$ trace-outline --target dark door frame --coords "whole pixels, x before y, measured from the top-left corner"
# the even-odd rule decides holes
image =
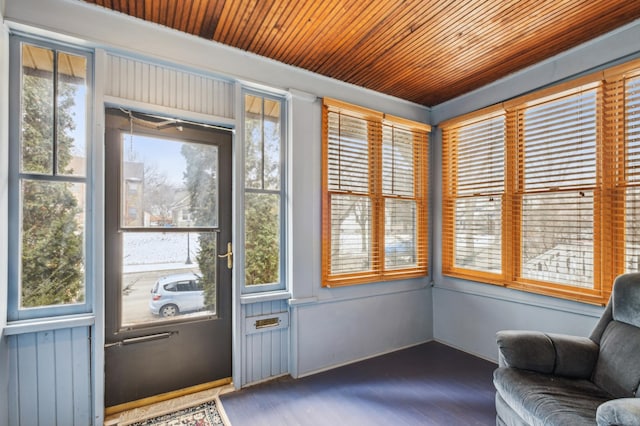
[[[176,321],[125,328],[120,328],[120,300],[122,267],[121,262],[121,236],[119,220],[120,210],[120,187],[121,135],[131,132],[131,118],[128,112],[107,107],[105,117],[105,144],[116,144],[117,148],[113,146],[105,147],[105,320],[104,324],[105,340],[105,407],[123,404],[115,400],[108,401],[107,390],[110,377],[107,377],[110,356],[106,353],[113,348],[122,348],[126,346],[123,341],[147,335],[167,336],[169,340],[174,335],[179,335],[181,324],[195,324],[196,329],[208,321],[224,320],[224,329],[219,338],[223,346],[226,346],[226,354],[216,361],[227,371],[226,376],[230,379],[233,373],[232,362],[232,271],[227,268],[227,259],[217,258],[218,288],[217,306],[215,316],[199,318],[195,321]],[[158,129],[134,126],[134,134],[159,137],[202,143],[206,137],[218,139],[214,143],[219,148],[219,191],[218,196],[220,221],[217,233],[217,253],[227,253],[227,242],[232,242],[232,226],[233,162],[232,135],[226,133],[226,129],[217,132],[206,125],[201,126],[180,121],[180,128],[176,125]],[[151,339],[143,345],[160,345],[161,339]],[[158,127],[161,127],[161,119],[152,115],[151,120],[158,119]],[[222,209],[229,213],[223,216]],[[183,330],[183,335],[189,334]],[[166,393],[161,390],[157,393]],[[191,230],[197,232],[198,228]]]

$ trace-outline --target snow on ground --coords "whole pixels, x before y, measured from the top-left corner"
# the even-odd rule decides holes
[[[139,233],[125,232],[123,236],[123,272],[126,273],[153,270],[192,268],[196,266],[196,257],[199,250],[198,233],[152,232]],[[192,264],[187,263],[188,257]],[[189,249],[187,255],[187,246]]]

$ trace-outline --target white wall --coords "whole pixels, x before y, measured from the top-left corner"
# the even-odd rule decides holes
[[[433,215],[434,278],[435,286],[433,292],[434,338],[450,345],[492,360],[497,360],[497,348],[495,344],[495,332],[502,329],[531,329],[588,336],[602,311],[601,307],[557,299],[485,284],[481,284],[443,276],[441,269],[442,219],[441,209],[436,208]],[[618,63],[640,55],[640,20],[527,69],[500,80],[473,92],[434,107],[432,111],[433,124],[469,112],[485,107],[596,69],[607,64]],[[435,206],[441,206],[442,193],[441,166],[441,132],[437,131],[433,137],[434,143],[433,163],[434,171],[432,186]]]

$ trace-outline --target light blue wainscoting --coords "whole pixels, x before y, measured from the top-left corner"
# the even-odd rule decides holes
[[[258,382],[289,373],[289,316],[287,300],[276,300],[242,305],[242,316],[244,320],[243,329],[243,352],[242,381],[241,386]]]
[[[7,337],[9,356],[9,424],[13,426],[80,425],[84,426],[92,424],[91,408],[90,357],[91,352],[90,327],[84,326],[12,335]]]

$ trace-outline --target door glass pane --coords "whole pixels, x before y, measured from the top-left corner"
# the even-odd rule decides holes
[[[167,228],[218,227],[218,150],[216,146],[169,139],[162,139],[133,134],[124,136],[122,149],[121,206],[121,227]]]
[[[84,205],[85,183],[38,181],[24,179],[21,186],[21,196],[20,233],[21,237],[20,254],[21,258],[20,271],[20,308],[27,308],[66,304],[84,303],[85,298],[85,264],[84,241],[85,216]]]
[[[184,232],[124,232],[122,236],[122,266],[121,323],[124,327],[161,320],[179,319],[215,315],[216,311],[217,281],[216,276],[217,252],[217,234],[213,232],[206,233]]]

